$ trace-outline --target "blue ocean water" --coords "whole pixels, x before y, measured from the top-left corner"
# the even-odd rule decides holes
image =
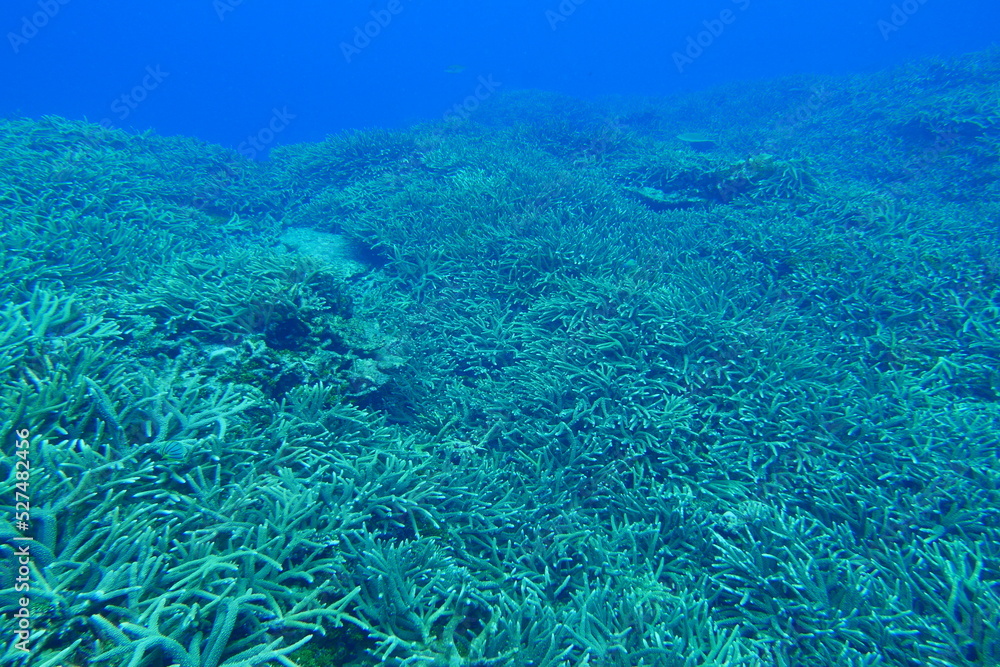
[[[0,582],[0,667],[998,667],[1000,656],[1000,4],[973,0],[603,2],[599,0],[346,0],[340,3],[191,0],[163,3],[9,0],[0,11]]]
[[[294,116],[274,144],[321,140],[324,136],[350,128],[399,127],[417,121],[439,119],[448,109],[476,92],[480,77],[490,77],[505,90],[537,89],[586,98],[604,95],[664,95],[701,89],[726,81],[768,78],[795,73],[843,73],[875,70],[921,56],[950,55],[980,50],[997,39],[1000,8],[989,0],[912,0],[908,3],[861,0],[811,4],[758,0],[702,0],[680,3],[639,0],[620,4],[587,0],[512,1],[402,0],[392,4],[369,1],[282,4],[245,0],[184,0],[156,5],[142,3],[9,0],[0,14],[6,42],[1,59],[0,112],[33,116],[48,114],[107,123],[125,129],[187,135],[234,148],[270,122],[274,108]],[[697,62],[678,66],[678,56],[691,53]],[[732,22],[719,22],[728,11]]]

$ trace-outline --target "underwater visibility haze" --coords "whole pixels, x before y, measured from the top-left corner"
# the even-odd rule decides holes
[[[1000,5],[983,0],[911,0],[822,3],[752,0],[612,3],[600,0],[351,0],[340,3],[186,0],[165,4],[70,0],[9,0],[0,13],[6,44],[0,48],[0,422],[0,667],[827,667],[996,667],[1000,660]]]

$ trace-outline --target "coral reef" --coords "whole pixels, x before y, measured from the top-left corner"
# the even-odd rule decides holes
[[[1000,54],[995,50],[861,77],[757,82],[673,99],[587,103],[529,91],[498,95],[461,127],[359,132],[320,143],[276,148],[263,166],[192,140],[130,135],[57,118],[0,121],[0,272],[0,403],[5,437],[0,470],[0,666],[193,667],[387,665],[436,667],[996,665],[1000,659],[1000,271],[996,96]],[[711,152],[693,152],[676,141],[693,115],[716,142]],[[19,618],[29,618],[30,640],[18,641]]]

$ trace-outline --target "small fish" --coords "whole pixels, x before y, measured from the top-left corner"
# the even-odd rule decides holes
[[[169,441],[161,444],[159,449],[160,453],[164,458],[175,459],[175,460],[184,458],[186,454],[186,448],[180,442],[174,441]]]
[[[461,74],[466,70],[466,66],[454,64],[447,67],[444,71],[448,74]]]

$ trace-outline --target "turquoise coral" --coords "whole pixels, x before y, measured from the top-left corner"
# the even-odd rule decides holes
[[[771,119],[788,113],[801,80],[732,85],[724,107],[708,91],[663,104],[599,106],[530,91],[498,96],[462,128],[363,132],[276,150],[267,166],[186,139],[134,136],[56,118],[0,121],[1,291],[0,394],[5,431],[30,430],[33,637],[27,656],[8,643],[0,664],[219,667],[272,664],[523,665],[994,665],[1000,658],[997,435],[1000,430],[1000,256],[989,221],[1000,215],[997,164],[983,161],[996,146],[995,99],[982,93],[982,72],[1000,72],[996,50],[947,64],[963,76],[947,91],[922,88],[939,65],[905,67],[891,78],[904,102],[885,115],[870,113],[889,75],[826,81],[827,102],[773,143]],[[0,627],[11,637],[19,601],[13,556],[23,529],[0,521]],[[674,140],[694,111],[720,141],[711,154],[678,150]],[[913,164],[931,126],[966,128],[942,159]],[[10,518],[19,479],[7,447],[0,490]],[[984,164],[961,202],[938,186]],[[51,249],[44,260],[23,251],[30,243]],[[867,131],[845,137],[839,131],[859,121]],[[349,246],[354,265],[337,268]]]

